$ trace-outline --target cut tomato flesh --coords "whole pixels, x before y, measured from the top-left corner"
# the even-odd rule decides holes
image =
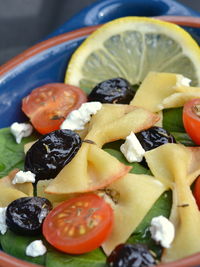
[[[46,218],[43,225],[43,233],[47,241],[53,246],[59,250],[66,253],[75,254],[80,254],[88,252],[93,250],[100,246],[106,239],[109,235],[111,231],[113,224],[113,211],[110,205],[104,201],[104,199],[95,194],[90,193],[88,194],[84,194],[80,196],[66,201],[61,204],[51,211]]]
[[[81,104],[87,101],[86,95],[80,88],[73,86],[65,84],[59,83],[53,83],[51,84],[47,84],[33,90],[30,95],[26,96],[22,101],[22,109],[25,114],[30,118],[31,122],[36,130],[42,134],[45,134],[55,130],[59,129],[60,125],[71,111],[79,108]]]

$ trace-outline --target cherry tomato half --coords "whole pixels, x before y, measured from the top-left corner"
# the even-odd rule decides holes
[[[47,241],[53,246],[59,250],[66,253],[75,254],[80,254],[88,252],[93,250],[100,246],[106,239],[110,233],[113,225],[113,221],[114,217],[112,208],[104,199],[92,193],[88,193],[71,199],[64,202],[52,210],[48,215],[45,220],[43,224],[43,234]]]
[[[36,130],[42,134],[45,134],[58,129],[63,121],[66,117],[72,110],[77,109],[81,106],[81,104],[87,101],[86,95],[80,88],[62,83],[51,83],[34,89],[31,93],[22,100],[22,109],[25,114],[29,117],[31,122]]]
[[[184,105],[183,112],[183,123],[186,131],[193,141],[198,145],[200,145],[200,98],[196,98],[189,101]]]
[[[193,193],[197,204],[200,211],[200,175],[196,180],[194,186]]]

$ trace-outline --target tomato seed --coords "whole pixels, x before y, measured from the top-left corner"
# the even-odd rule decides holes
[[[79,233],[82,235],[86,233],[86,230],[84,226],[82,225],[80,225],[79,228]]]
[[[66,214],[65,213],[61,213],[57,215],[58,218],[62,218],[66,216]]]
[[[84,204],[82,202],[78,202],[77,201],[76,206],[82,206]]]
[[[73,227],[69,230],[68,234],[69,236],[73,236],[74,234],[75,228]]]
[[[65,226],[63,230],[64,233],[67,233],[69,228],[69,226]]]
[[[88,202],[84,202],[84,207],[88,207],[89,205],[89,203]]]
[[[40,98],[36,98],[35,101],[37,103],[41,102],[41,99]]]
[[[52,94],[52,91],[48,91],[47,94],[49,96],[53,95]]]

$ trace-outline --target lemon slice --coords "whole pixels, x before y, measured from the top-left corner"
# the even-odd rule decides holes
[[[132,84],[139,84],[146,76],[149,71],[179,73],[191,79],[193,87],[200,84],[200,49],[197,44],[187,32],[180,27],[174,24],[150,18],[142,17],[125,17],[106,23],[88,37],[73,54],[69,63],[65,78],[65,82],[80,87],[88,92],[98,83],[109,78],[122,77],[126,79]]]

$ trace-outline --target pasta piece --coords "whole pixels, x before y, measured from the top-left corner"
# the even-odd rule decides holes
[[[159,118],[158,122],[156,122],[155,126],[162,127],[163,127],[163,114],[162,110],[158,112],[157,113],[160,119]]]
[[[91,120],[89,124],[88,131],[89,132],[96,129],[97,130],[102,129],[101,127],[105,126],[111,122],[117,120],[122,117],[126,114],[130,112],[136,108],[130,105],[114,104],[103,104],[101,109],[93,116],[92,116]]]
[[[167,73],[163,73],[149,72],[149,73],[143,81],[141,85],[138,89],[133,99],[130,103],[132,105],[136,106],[143,107],[153,112],[157,112],[163,109],[160,105],[165,98],[169,96],[175,92],[175,87],[179,81],[183,76],[179,74]]]
[[[162,101],[161,105],[163,109],[166,108],[170,108],[183,107],[186,102],[195,98],[200,98],[200,90],[197,94],[197,92],[189,92],[179,93],[175,93],[167,97]]]
[[[36,141],[32,141],[28,143],[27,142],[24,146],[24,151],[25,155],[27,152],[31,147],[37,140]]]
[[[190,186],[199,175],[200,173],[200,147],[188,147],[186,148],[190,151],[191,155],[190,165],[188,167],[188,182]]]
[[[39,180],[37,183],[37,196],[46,198],[47,199],[51,202],[53,206],[58,204],[73,197],[75,197],[78,195],[76,194],[49,194],[45,193],[45,191],[46,187],[50,184],[53,179],[48,179],[50,180]]]
[[[114,225],[111,234],[107,240],[103,243],[102,247],[105,253],[109,255],[114,248],[119,244],[126,242],[126,241],[140,223],[155,202],[166,189],[166,187],[160,183],[155,179],[151,176],[147,175],[131,174],[127,174],[127,175],[113,183],[106,190],[115,191],[119,197],[117,200],[117,204],[114,205]]]
[[[173,188],[174,179],[175,175],[184,169],[187,164],[188,167],[190,163],[192,158],[192,156],[189,150],[184,146],[179,144],[180,145],[174,144],[166,144],[154,149],[146,152],[145,154],[145,158],[151,171],[155,177],[159,180],[169,188]],[[180,147],[182,148],[178,150],[177,149],[176,154],[180,151],[179,158],[174,158],[173,150],[175,150]],[[181,166],[176,162],[181,159]]]
[[[29,182],[20,184],[12,184],[12,181],[15,175],[19,170],[20,169],[14,169],[6,176],[0,179],[0,187],[5,187],[9,188],[13,189],[12,188],[22,192],[23,193],[28,196],[33,196],[33,187],[32,183]]]
[[[125,165],[121,163],[115,158],[104,151],[100,148],[93,144],[84,143],[76,155],[71,162],[66,165],[57,176],[52,181],[49,185],[45,190],[46,193],[61,194],[77,193],[82,192],[93,191],[100,188],[104,187],[128,173],[131,167]]]
[[[133,107],[129,106],[131,107],[129,111],[116,118],[116,113],[109,121],[109,123],[103,123],[100,119],[91,121],[91,127],[89,132],[85,139],[93,140],[100,148],[106,143],[111,142],[116,140],[125,139],[132,131],[136,133],[149,128],[153,126],[161,118],[157,115],[143,108],[137,107]],[[101,113],[102,118],[109,116],[109,110],[103,109]],[[102,119],[107,121],[109,119]]]
[[[186,86],[179,84],[175,86],[174,87],[174,93],[173,93],[162,100],[160,107],[165,108],[171,108],[182,107],[188,101],[195,98],[199,98],[200,96],[200,87],[196,87]]]
[[[170,215],[170,219],[175,226],[176,235],[173,243],[170,248],[164,250],[162,258],[162,262],[169,262],[180,259],[193,254],[200,251],[200,242],[199,237],[200,231],[199,227],[200,223],[200,214],[194,198],[189,186],[185,184],[181,177],[176,177],[176,185],[173,190],[174,190],[174,196],[177,200],[177,202],[173,203],[172,210],[173,217]]]
[[[27,195],[20,191],[14,188],[6,187],[1,187],[0,190],[0,207],[6,207],[13,201],[19,198],[23,197],[27,197]]]
[[[11,202],[17,199],[22,197],[33,196],[33,186],[31,183],[17,184],[12,185],[12,180],[17,172],[20,170],[16,169],[12,171],[11,171],[8,176],[6,176],[0,179],[0,207],[4,207],[8,206]]]
[[[170,218],[175,227],[175,238],[170,248],[165,249],[162,258],[162,262],[170,262],[182,258],[200,251],[200,241],[199,237],[200,233],[200,214],[195,200],[191,191],[190,186],[193,181],[195,176],[200,174],[200,168],[197,162],[200,157],[200,148],[188,148],[178,144],[167,144],[159,147],[146,153],[145,157],[152,172],[156,178],[164,182],[173,190],[173,203]]]
[[[64,194],[82,192],[92,191],[106,186],[128,173],[131,167],[125,165],[121,163],[115,158],[100,148],[105,144],[105,143],[125,138],[132,131],[137,132],[150,127],[156,123],[159,118],[158,116],[142,108],[133,107],[126,105],[105,105],[105,108],[94,116],[89,127],[89,132],[85,139],[90,140],[96,144],[87,143],[83,143],[77,154],[70,163],[67,164],[45,190],[46,193],[59,194]]]

